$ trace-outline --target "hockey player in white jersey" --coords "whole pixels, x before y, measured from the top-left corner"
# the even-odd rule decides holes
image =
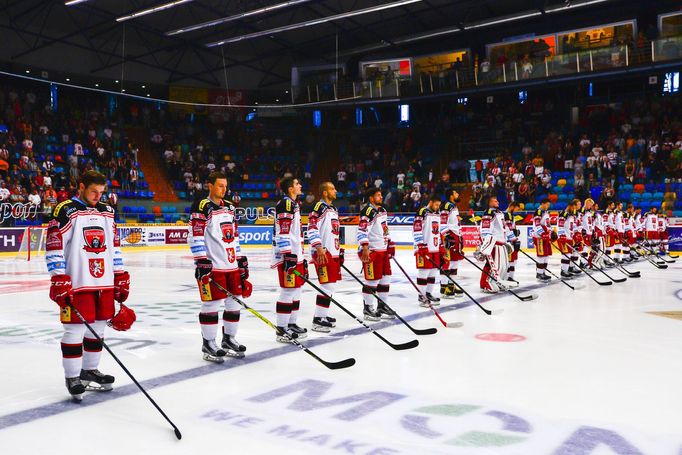
[[[75,308],[102,340],[108,319],[111,326],[118,330],[127,330],[135,320],[135,313],[123,304],[128,297],[130,281],[129,273],[124,271],[119,239],[116,227],[114,209],[98,201],[105,190],[106,176],[92,170],[84,173],[78,187],[78,196],[56,205],[48,225],[46,243],[46,264],[51,277],[49,297],[61,307],[60,318],[64,331],[61,342],[62,360],[68,392],[79,401],[86,390],[111,390],[115,377],[97,371],[103,344],[90,333],[71,307]],[[115,317],[115,300],[121,303],[119,312]]]
[[[460,297],[464,295],[462,291],[458,286],[451,282],[448,276],[456,277],[460,263],[464,258],[464,253],[463,249],[464,245],[461,228],[459,211],[457,205],[459,201],[459,194],[456,189],[452,189],[446,192],[446,201],[440,206],[440,229],[445,249],[444,262],[441,268],[441,296],[445,298]]]
[[[516,268],[516,264],[518,260],[518,255],[521,248],[520,232],[516,225],[515,213],[520,207],[520,203],[512,200],[504,213],[506,226],[507,230],[513,234],[513,236],[510,241],[513,248],[512,252],[509,256],[509,262],[507,272],[507,280],[514,283],[519,283],[514,278]]]
[[[276,306],[277,320],[276,324],[281,332],[285,332],[289,337],[278,334],[276,340],[283,343],[289,343],[291,338],[301,339],[307,337],[307,329],[298,326],[297,319],[300,306],[301,290],[304,280],[295,274],[294,270],[307,277],[307,261],[304,256],[303,237],[300,209],[297,199],[301,195],[302,186],[297,178],[285,177],[280,182],[280,189],[285,195],[277,204],[275,208],[275,219],[273,229],[273,243],[271,268],[277,269],[280,292]]]
[[[507,229],[504,212],[500,211],[498,199],[493,196],[488,199],[488,208],[483,214],[480,227],[481,243],[480,249],[486,260],[480,280],[481,291],[488,293],[495,293],[505,290],[507,286],[515,286],[513,282],[507,281],[508,260],[513,248],[509,241],[513,240],[515,234]]]
[[[308,218],[308,225],[307,234],[309,243],[311,247],[311,260],[315,267],[320,287],[327,295],[318,294],[316,298],[316,305],[313,319],[312,330],[320,332],[329,332],[335,325],[336,319],[328,315],[330,304],[330,299],[334,291],[334,283],[341,280],[341,266],[344,262],[344,251],[340,246],[340,223],[337,210],[333,203],[336,198],[336,188],[332,182],[323,182],[319,187],[320,199],[314,206]]]
[[[224,198],[227,188],[227,180],[225,174],[213,171],[208,177],[208,197],[194,203],[192,207],[189,226],[188,241],[195,263],[195,277],[200,291],[201,305],[199,316],[203,341],[202,346],[203,356],[206,361],[223,362],[225,356],[242,357],[247,349],[236,340],[241,306],[233,297],[250,297],[253,288],[248,280],[248,259],[241,255],[235,206]],[[222,336],[221,349],[215,342],[219,320],[219,308],[224,305],[222,316]]]
[[[396,314],[382,302],[387,302],[392,274],[390,260],[395,254],[395,246],[391,240],[388,226],[387,211],[382,207],[383,197],[379,188],[372,188],[365,193],[367,204],[361,208],[359,224],[356,239],[359,246],[358,253],[363,264],[364,284],[363,289],[364,319],[372,321],[376,321],[382,318],[394,318]],[[381,299],[375,307],[374,293]]]
[[[439,197],[432,195],[427,205],[419,209],[415,216],[413,224],[414,253],[416,258],[417,276],[417,285],[420,290],[419,302],[421,306],[428,307],[430,303],[437,306],[440,302],[440,298],[434,296],[436,279],[441,265],[441,258],[445,252],[445,247],[441,244],[440,227],[440,208],[441,202]]]

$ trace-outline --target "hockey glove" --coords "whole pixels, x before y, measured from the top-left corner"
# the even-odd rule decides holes
[[[51,284],[49,293],[49,297],[62,308],[68,307],[69,299],[73,294],[72,289],[72,281],[70,275],[63,275],[55,275],[51,277]]]
[[[345,259],[345,249],[343,248],[342,247],[339,251],[339,262],[341,266],[344,265]]]
[[[285,253],[287,254],[284,254],[283,266],[283,270],[288,274],[292,274],[296,267],[298,262],[297,261],[297,255],[289,253]]]
[[[395,248],[395,244],[393,241],[389,241],[387,248],[387,253],[389,257],[389,259],[395,257],[396,252]]]
[[[550,238],[552,242],[557,241],[558,237],[556,232],[554,231],[550,231]]]
[[[122,303],[126,301],[129,295],[130,279],[129,273],[126,271],[118,271],[114,273],[114,299],[120,303]]]
[[[520,230],[518,228],[514,228],[513,231],[514,236],[518,238],[519,236],[520,238]]]
[[[241,285],[242,295],[245,299],[251,296],[253,289],[252,285],[248,280],[244,279],[243,278]]]
[[[303,270],[304,268],[303,274],[303,276],[307,281],[309,278],[308,263],[306,259],[304,259],[303,262]]]
[[[520,240],[516,239],[512,242],[514,252],[519,252],[521,248],[521,244]]]
[[[418,245],[417,249],[415,254],[422,257],[426,257],[429,255],[429,251],[427,246],[425,245]]]
[[[202,284],[208,284],[210,280],[211,276],[212,268],[213,268],[212,263],[209,259],[199,259],[195,261],[195,279]]]
[[[248,258],[245,256],[238,256],[237,259],[238,267],[240,272],[240,276],[242,280],[245,280],[249,278],[249,273]]]
[[[120,310],[107,324],[114,329],[118,331],[125,331],[129,329],[136,320],[136,315],[134,311],[128,307],[120,303]]]

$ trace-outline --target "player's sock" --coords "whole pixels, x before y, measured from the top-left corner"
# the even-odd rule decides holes
[[[63,324],[64,329],[64,333],[61,340],[62,360],[64,370],[66,378],[74,378],[79,376],[82,367],[83,345],[83,338],[85,331],[85,326],[82,324]]]
[[[300,308],[300,301],[295,299],[292,303],[292,309],[291,314],[289,320],[289,325],[296,324],[299,310]]]
[[[276,305],[276,310],[277,314],[276,319],[276,323],[278,327],[285,328],[288,326],[290,318],[293,302],[286,302],[278,301]]]
[[[326,318],[328,314],[330,303],[331,301],[329,297],[319,294],[316,297],[316,304],[315,309],[314,318]]]
[[[83,343],[83,357],[82,370],[96,370],[100,361],[102,349],[102,342],[97,340],[92,334],[88,332],[90,336],[84,336]],[[101,339],[103,339],[106,325],[106,321],[102,320],[98,320],[90,325]]]

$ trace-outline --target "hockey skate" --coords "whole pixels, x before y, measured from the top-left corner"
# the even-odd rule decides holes
[[[574,275],[578,275],[582,273],[583,273],[582,270],[574,266],[572,266],[568,268],[569,273],[570,273]]]
[[[336,318],[330,317],[328,316],[324,319],[326,319],[326,321],[330,323],[332,328],[335,327],[336,327]]]
[[[87,391],[111,391],[113,388],[112,384],[114,383],[115,379],[113,376],[104,374],[95,369],[90,370],[81,370],[80,377],[81,382]]]
[[[294,340],[298,339],[298,334],[294,332],[288,328],[281,327],[277,327],[278,333],[276,337],[276,341],[282,343],[293,343],[293,339]]]
[[[204,339],[202,347],[203,357],[204,360],[216,363],[223,363],[226,352],[223,350],[218,348],[215,340],[208,340]]]
[[[299,340],[307,337],[307,329],[304,328],[299,326],[295,323],[291,323],[287,326],[292,332],[297,334]]]
[[[226,356],[238,358],[243,358],[245,355],[246,347],[238,342],[234,336],[224,334],[222,339],[221,346],[224,351]]]
[[[74,377],[72,378],[66,378],[65,383],[68,391],[71,395],[74,400],[79,402],[82,401],[82,396],[85,391],[85,387],[82,383],[80,377]]]
[[[560,274],[561,277],[564,278],[568,279],[573,278],[574,275],[571,272],[570,274],[570,269],[566,271],[562,270]]]
[[[536,279],[541,282],[546,282],[544,283],[551,281],[551,277],[543,273],[536,273]]]
[[[317,332],[326,333],[331,332],[332,325],[326,318],[314,317],[312,324],[312,330]]]
[[[396,315],[397,314],[384,303],[383,302],[379,302],[378,304],[377,311],[376,311],[380,316],[383,319],[394,319]]]
[[[369,306],[368,305],[364,305],[363,314],[365,320],[370,321],[378,321],[381,319],[381,315],[375,310]]]
[[[422,295],[419,295],[418,301],[420,306],[426,308],[430,308],[431,306],[431,304],[429,300],[426,296]]]
[[[440,305],[440,298],[433,296],[431,293],[427,292],[426,293],[426,298],[430,301],[432,305],[437,306],[435,305]]]

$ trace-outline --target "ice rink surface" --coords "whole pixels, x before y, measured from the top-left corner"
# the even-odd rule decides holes
[[[346,370],[330,371],[293,346],[276,343],[273,330],[244,310],[238,338],[248,349],[244,360],[229,359],[221,365],[203,361],[198,320],[199,301],[189,251],[124,252],[132,283],[129,303],[139,318],[130,332],[107,331],[106,341],[182,431],[183,439],[178,442],[164,420],[105,351],[99,370],[116,376],[115,390],[109,393],[87,392],[82,403],[72,403],[64,386],[59,341],[58,307],[47,298],[49,280],[43,261],[0,260],[0,346],[4,374],[0,375],[0,452],[4,454],[69,454],[95,452],[99,454],[183,454],[212,452],[235,454],[510,454],[595,455],[624,454],[681,455],[682,446],[682,260],[661,271],[644,261],[627,267],[642,272],[642,277],[602,288],[584,276],[571,282],[585,283],[585,289],[573,291],[555,280],[549,285],[536,283],[533,265],[523,257],[517,267],[521,293],[538,293],[539,299],[523,303],[510,294],[484,295],[478,291],[479,272],[465,262],[460,271],[461,282],[484,307],[505,310],[499,315],[487,316],[467,298],[444,300],[438,310],[447,321],[464,323],[460,329],[444,328],[429,310],[418,307],[415,291],[395,266],[389,304],[417,328],[438,327],[437,334],[419,337],[418,348],[396,352],[334,306],[331,313],[339,322],[332,334],[311,333],[305,343],[324,359],[336,361],[354,356],[358,364]],[[269,269],[269,249],[247,248],[255,292],[247,302],[272,321],[278,291],[275,273]],[[360,287],[349,276],[338,285],[337,300],[359,316],[362,312]],[[389,341],[402,343],[416,337],[398,321],[372,323]],[[305,286],[299,324],[310,328],[316,292]],[[414,260],[410,250],[399,250],[398,259],[414,277]],[[347,264],[354,273],[361,268],[357,256],[348,254]],[[558,257],[554,255],[550,268],[558,273]],[[618,271],[608,270],[613,277],[622,277]]]

